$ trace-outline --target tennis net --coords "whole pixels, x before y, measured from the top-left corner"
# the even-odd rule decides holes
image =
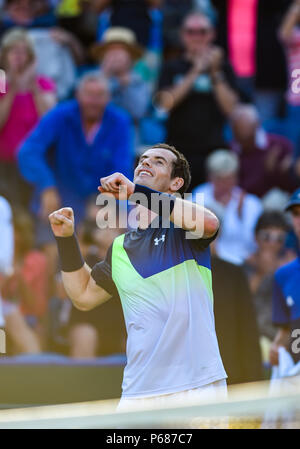
[[[227,399],[198,401],[192,400],[182,402],[174,401],[170,402],[167,407],[144,407],[125,411],[115,412],[119,400],[100,401],[81,403],[33,407],[21,409],[0,410],[0,429],[15,428],[44,428],[91,428],[114,429],[203,429],[218,428],[241,429],[276,428],[295,428],[300,429],[300,376],[292,378],[288,378],[270,387],[270,382],[253,383],[230,387]]]

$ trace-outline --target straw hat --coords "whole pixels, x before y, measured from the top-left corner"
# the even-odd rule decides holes
[[[98,60],[102,59],[105,52],[111,45],[116,43],[124,45],[128,50],[134,60],[140,59],[143,54],[143,49],[139,45],[136,40],[135,33],[129,29],[122,27],[110,27],[104,34],[102,42],[94,44],[91,50],[91,54],[94,59]]]

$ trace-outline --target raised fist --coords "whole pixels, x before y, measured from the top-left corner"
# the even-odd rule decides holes
[[[55,236],[60,237],[68,237],[73,235],[74,231],[74,213],[72,208],[66,207],[55,211],[49,215],[49,219],[52,230]]]
[[[98,189],[101,193],[113,196],[117,199],[123,200],[127,200],[130,196],[130,195],[134,193],[135,188],[135,184],[132,182],[122,174],[117,172],[109,176],[100,179],[101,186],[98,187]]]

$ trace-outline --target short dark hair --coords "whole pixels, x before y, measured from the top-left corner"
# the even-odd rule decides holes
[[[266,211],[262,213],[262,214],[259,218],[256,225],[255,230],[255,234],[256,234],[263,229],[274,227],[279,228],[285,231],[288,231],[289,229],[287,221],[283,213],[279,211]]]
[[[184,180],[184,184],[178,191],[181,195],[186,192],[190,185],[191,181],[191,173],[189,163],[183,153],[179,152],[174,146],[164,143],[160,143],[151,147],[151,149],[160,148],[168,150],[172,152],[176,156],[176,160],[173,163],[173,168],[171,174],[171,178],[180,177]]]
[[[197,10],[191,10],[185,14],[181,22],[181,28],[184,28],[186,21],[191,17],[197,16],[200,17],[204,17],[210,24],[211,28],[215,27],[214,26],[214,24],[210,16],[203,11],[199,10],[195,9]]]

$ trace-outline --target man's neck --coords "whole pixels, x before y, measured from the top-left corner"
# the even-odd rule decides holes
[[[83,126],[85,131],[88,132],[101,122],[102,118],[102,117],[97,118],[99,119],[88,120],[90,119],[84,119],[83,117]]]

